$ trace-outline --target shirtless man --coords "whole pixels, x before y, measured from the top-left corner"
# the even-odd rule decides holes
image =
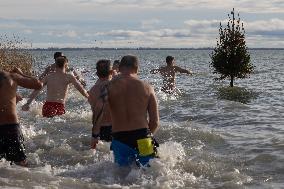
[[[89,98],[88,100],[92,108],[93,114],[93,124],[92,133],[98,133],[98,135],[93,135],[92,140],[92,148],[95,149],[99,139],[102,140],[109,142],[112,140],[111,134],[112,130],[112,124],[110,112],[108,103],[106,101],[103,109],[103,112],[99,111],[96,111],[97,107],[95,106],[99,106],[101,105],[99,101],[101,97],[101,93],[105,88],[110,80],[112,75],[111,64],[110,60],[106,60],[102,59],[103,60],[99,60],[96,64],[97,75],[99,78],[93,87],[90,89],[89,94]],[[97,114],[102,114],[102,117],[100,121],[100,125],[96,125],[97,120],[96,119],[99,115]]]
[[[42,83],[35,78],[24,75],[20,70],[15,68],[13,73],[3,72],[5,71],[0,71],[0,108],[0,159],[4,158],[9,161],[13,162],[19,165],[25,166],[27,165],[26,156],[24,150],[25,150],[23,142],[23,136],[20,129],[18,117],[16,111],[16,94],[17,86],[19,86],[30,89],[34,89],[38,90],[42,87]]]
[[[163,84],[162,91],[166,93],[172,94],[175,90],[175,76],[177,72],[181,73],[192,74],[192,72],[188,70],[180,68],[181,67],[175,66],[175,61],[174,57],[170,56],[167,56],[166,59],[167,66],[160,67],[159,69],[154,69],[149,72],[153,74],[158,73],[159,73],[162,75],[163,79]]]
[[[87,98],[89,96],[87,92],[74,76],[72,74],[68,74],[66,73],[66,69],[68,64],[68,60],[64,57],[60,57],[56,59],[56,65],[55,72],[49,74],[43,78],[43,86],[47,85],[47,94],[46,101],[43,106],[42,111],[42,115],[45,117],[51,117],[58,116],[64,114],[65,114],[65,102],[68,90],[68,86],[72,83],[77,90],[84,96]],[[35,99],[38,93],[31,97],[31,100]]]
[[[123,57],[119,65],[120,74],[109,82],[106,92],[107,96],[104,99],[108,101],[110,109],[112,121],[112,136],[113,138],[111,148],[113,150],[115,162],[122,166],[127,166],[136,161],[139,166],[148,164],[149,160],[156,157],[156,147],[154,139],[152,135],[157,131],[159,123],[159,115],[157,102],[154,90],[149,84],[142,81],[137,77],[138,67],[138,61],[137,57],[130,55]],[[93,133],[93,135],[97,135],[99,133]]]
[[[34,90],[29,96],[29,100],[28,98],[27,103],[22,106],[22,110],[24,111],[28,111],[30,107],[29,107],[32,102],[35,99],[32,97],[37,96],[38,96],[40,92],[40,90]],[[51,73],[55,72],[56,68],[56,63],[54,63],[45,68],[45,71],[39,76],[39,80],[41,80],[42,81],[44,77]],[[80,83],[84,86],[86,86],[86,84],[83,78],[81,78],[77,72],[73,69],[71,69],[67,68],[66,70],[70,71]],[[55,60],[59,57],[64,57],[66,58],[66,56],[64,56],[62,52],[55,52],[54,55],[54,60],[57,61]]]

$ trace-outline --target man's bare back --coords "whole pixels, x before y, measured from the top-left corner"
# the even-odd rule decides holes
[[[42,113],[44,117],[53,117],[57,115],[61,115],[65,113],[65,107],[64,107],[68,90],[68,86],[72,83],[77,90],[84,96],[87,98],[89,96],[87,92],[79,82],[74,76],[65,72],[67,65],[68,61],[63,57],[61,57],[56,59],[56,68],[55,72],[48,75],[43,79],[43,84],[48,86],[47,87],[47,95],[45,104],[43,106]]]
[[[68,92],[68,88],[69,84],[73,82],[74,78],[71,74],[67,74],[62,72],[53,72],[55,73],[51,73],[44,78],[43,81],[44,85],[48,86],[47,87],[47,94],[46,101],[54,102],[58,102],[64,104],[65,104],[66,98]]]
[[[144,128],[149,128],[153,134],[156,131],[158,124],[159,115],[158,115],[156,99],[153,89],[150,85],[138,79],[136,75],[125,75],[121,74],[112,80],[108,88],[108,99],[111,109],[111,113],[113,124],[113,132],[125,131],[129,131]],[[147,116],[147,111],[150,115],[149,116],[150,119],[148,123]]]
[[[56,63],[53,63],[45,68],[44,72],[39,76],[39,80],[41,80],[42,81],[48,75],[56,72]],[[24,111],[28,111],[30,107],[29,107],[32,102],[35,98],[35,97],[39,95],[40,91],[38,90],[34,90],[29,96],[29,100],[28,98],[27,103],[22,106],[22,110]],[[81,84],[81,85],[86,86],[86,82],[85,81],[73,68],[71,69],[67,67],[66,66],[66,71],[71,73]],[[54,55],[54,60],[56,61],[57,58],[62,57],[60,58],[65,58],[67,61],[68,64],[68,60],[65,55],[64,57],[62,52],[56,52]]]
[[[136,158],[136,163],[143,166],[149,163],[149,160],[156,157],[158,144],[156,143],[152,134],[155,134],[159,125],[159,115],[157,102],[153,88],[149,84],[144,82],[138,78],[138,66],[139,62],[137,57],[132,55],[127,55],[122,58],[119,67],[120,74],[111,80],[107,89],[107,99],[109,103],[112,121],[112,136],[113,138],[111,146],[114,156],[115,162],[122,166],[129,166]]]
[[[70,84],[72,83],[77,90],[84,96],[88,99],[88,94],[87,92],[75,77],[71,74],[67,74],[66,71],[67,66],[68,62],[66,58],[62,57],[60,57],[56,59],[56,67],[55,72],[49,74],[43,78],[43,84],[48,86],[47,87],[47,94],[46,101],[43,106],[42,113],[44,117],[53,117],[57,115],[60,115],[65,114],[65,107],[64,107],[69,85]],[[30,101],[31,101],[36,98],[36,96],[40,93],[35,93],[30,97]],[[27,106],[30,104],[26,104]]]
[[[96,119],[101,110],[101,106],[100,101],[102,97],[101,96],[102,91],[103,91],[108,84],[110,80],[103,80],[103,81],[99,79],[91,89],[90,88],[89,95],[89,102],[92,108],[94,115],[93,114],[94,119]],[[100,125],[105,126],[110,126],[112,125],[112,121],[109,108],[108,102],[104,102],[106,103],[104,108],[102,111],[104,112],[101,112],[103,115],[100,121]],[[97,121],[95,120],[94,120],[92,121]]]

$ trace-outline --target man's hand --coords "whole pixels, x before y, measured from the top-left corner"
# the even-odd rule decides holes
[[[193,75],[193,72],[190,70],[189,69],[187,74],[189,75]]]
[[[98,143],[99,139],[97,138],[92,137],[91,143],[91,147],[92,149],[96,149],[96,147]]]
[[[22,111],[29,111],[30,107],[29,108],[29,103],[28,105],[27,103],[22,106]]]

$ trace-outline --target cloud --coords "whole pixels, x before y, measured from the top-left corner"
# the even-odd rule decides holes
[[[226,20],[221,20],[223,21],[212,19],[214,20],[188,20],[184,22],[187,27],[194,33],[209,34],[216,33],[216,30],[217,32],[220,25],[220,21],[221,23],[225,23],[228,21]]]
[[[6,29],[12,29],[23,28],[27,27],[25,25],[15,21],[9,21],[11,22],[4,20],[0,19],[0,28],[1,30]]]
[[[279,35],[283,34],[284,30],[284,20],[276,18],[273,18],[268,20],[264,20],[248,21],[242,23],[244,23],[244,27],[247,34],[269,35],[275,35],[277,32]],[[188,20],[184,22],[187,27],[192,31],[200,33],[209,34],[215,33],[218,32],[220,21],[218,20],[212,19],[214,20]],[[223,26],[226,26],[228,20],[222,20],[221,22]]]
[[[282,32],[284,35],[284,20],[276,18],[272,18],[274,19],[264,20],[260,20],[248,22],[244,22],[245,27],[248,32],[252,32],[256,33],[261,32],[267,32],[268,35],[270,31],[271,33],[276,32]]]
[[[187,37],[191,35],[189,30],[183,29],[160,29],[158,30],[143,31],[133,30],[114,30],[107,32],[98,32],[93,34],[92,36],[107,36],[116,37],[131,38],[135,38],[139,37],[146,38],[156,37],[160,38],[167,37]],[[90,34],[87,34],[87,36],[90,36]]]
[[[0,18],[0,26],[1,32],[16,33],[32,39],[35,44],[74,44],[79,46],[88,44],[93,45],[110,46],[137,47],[141,46],[160,47],[206,47],[215,45],[220,21],[226,25],[226,14],[234,7],[242,13],[248,43],[254,47],[284,47],[282,41],[284,41],[284,0],[278,0],[177,0],[70,0],[57,0],[53,1],[47,0],[28,0],[22,1],[16,0],[0,1],[0,10],[5,19]]]
[[[161,20],[157,19],[151,19],[149,20],[142,20],[141,24],[141,28],[146,29],[152,29],[153,28],[160,23],[161,23]]]
[[[76,38],[78,36],[77,32],[72,30],[67,30],[69,31],[50,31],[41,33],[41,35],[50,36],[55,36],[60,38],[63,37]]]
[[[144,21],[148,13],[157,11],[166,14],[170,11],[181,11],[188,10],[199,11],[200,14],[204,13],[206,15],[208,10],[222,11],[223,12],[230,10],[234,7],[239,11],[249,13],[284,13],[284,0],[58,0],[54,1],[46,0],[26,0],[22,1],[16,0],[3,1],[0,2],[0,12],[8,18],[66,18],[73,19],[82,18],[86,16],[106,17],[110,18],[120,17],[120,14],[130,13],[133,17],[138,12],[141,14],[145,13],[145,17],[141,19]]]
[[[113,7],[114,6],[119,7],[123,7],[128,8],[126,7],[147,8],[156,9],[156,8],[169,10],[172,9],[198,9],[202,8],[211,9],[231,9],[234,7],[244,12],[263,13],[284,13],[284,4],[283,0],[224,0],[182,0],[174,0],[176,1],[170,0],[76,0],[77,3],[88,5],[103,6]]]
[[[113,31],[105,32],[98,32],[93,35],[96,36],[105,36],[120,37],[135,37],[144,36],[144,33],[140,31],[130,30],[111,30]]]
[[[23,33],[28,34],[32,34],[33,32],[33,30],[29,29],[25,29],[24,31],[23,29]]]

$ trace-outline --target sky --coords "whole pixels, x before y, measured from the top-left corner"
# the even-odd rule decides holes
[[[244,24],[246,34],[247,46],[251,48],[284,48],[284,0],[0,0],[0,35],[6,34],[10,35],[14,34],[25,40],[35,48],[60,47],[105,47],[118,48],[125,47],[180,48],[194,48],[215,47],[217,41],[219,25],[221,21],[225,26],[229,14],[234,7]]]

